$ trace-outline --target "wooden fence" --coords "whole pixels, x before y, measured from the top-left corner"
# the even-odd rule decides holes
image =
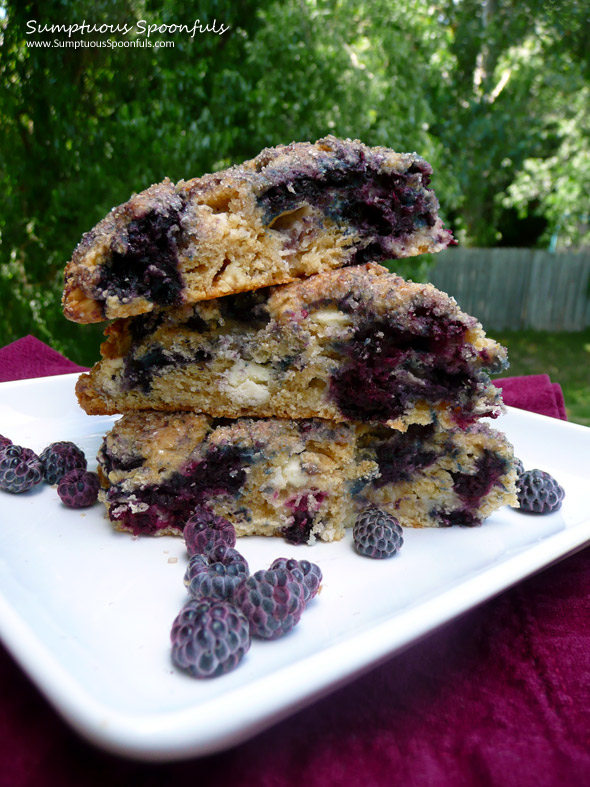
[[[486,329],[520,329],[525,328],[554,331],[578,331],[590,326],[590,251],[575,253],[552,253],[542,250],[509,248],[471,249],[453,248],[437,255],[428,278],[438,288],[454,296],[462,309],[478,318]]]

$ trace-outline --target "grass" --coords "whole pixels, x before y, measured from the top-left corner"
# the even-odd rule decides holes
[[[507,347],[511,366],[505,375],[514,376],[547,373],[552,381],[560,384],[563,390],[568,420],[590,427],[590,328],[584,331],[572,333],[555,333],[532,331],[486,331],[489,335]]]

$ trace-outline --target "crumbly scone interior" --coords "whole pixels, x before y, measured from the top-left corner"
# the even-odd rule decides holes
[[[281,287],[214,300],[178,310],[114,323],[108,330],[102,349],[103,360],[81,378],[76,389],[81,406],[90,414],[105,414],[137,409],[192,410],[222,417],[322,418],[339,421],[379,421],[404,431],[410,424],[435,422],[448,427],[501,412],[500,392],[489,381],[489,373],[500,370],[505,363],[505,349],[486,337],[478,321],[460,311],[455,301],[433,287],[404,281],[380,266],[372,264],[322,274]]]
[[[188,413],[138,413],[125,415],[106,437],[99,455],[99,465],[105,489],[101,497],[116,528],[138,533],[179,534],[194,505],[204,503],[234,524],[238,535],[281,535],[293,543],[312,543],[316,539],[330,541],[343,537],[347,487],[352,483],[364,482],[376,472],[375,464],[368,459],[354,463],[354,432],[349,427],[312,420],[306,422],[284,421],[251,421],[217,422],[206,417]]]
[[[367,428],[359,441],[358,456],[370,456],[379,465],[379,474],[364,486],[356,501],[357,510],[367,505],[374,505],[391,512],[407,527],[446,527],[454,525],[477,526],[500,507],[506,505],[518,507],[513,447],[502,432],[492,429],[486,424],[478,424],[466,430],[437,430],[430,427],[416,427],[401,438],[385,430]]]

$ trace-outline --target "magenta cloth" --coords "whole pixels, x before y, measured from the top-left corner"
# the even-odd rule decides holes
[[[85,368],[74,363],[33,336],[28,335],[0,349],[0,382],[58,375],[86,370]]]
[[[0,754],[2,758],[0,784],[12,787],[111,787],[197,784],[201,787],[390,787],[557,787],[587,784],[590,779],[590,549],[585,549],[459,618],[349,684],[254,738],[228,751],[197,760],[168,764],[136,763],[104,753],[84,741],[64,723],[7,654],[0,648]],[[559,397],[546,397],[548,377],[502,382],[512,404],[563,418]],[[50,353],[47,369],[54,373],[54,353]],[[31,346],[27,341],[21,347],[28,352]]]
[[[567,420],[565,404],[562,390],[559,384],[552,382],[547,374],[541,374],[516,377],[502,378],[494,381],[495,385],[502,389],[503,399],[506,405],[562,419]]]

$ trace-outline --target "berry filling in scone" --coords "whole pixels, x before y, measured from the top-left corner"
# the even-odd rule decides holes
[[[431,166],[415,154],[400,154],[383,147],[370,148],[357,141],[341,140],[329,136],[315,143],[294,143],[265,150],[252,160],[224,171],[173,184],[168,179],[143,191],[109,213],[95,228],[83,237],[66,268],[63,304],[66,318],[83,324],[147,313],[158,308],[173,307],[286,282],[352,264],[413,256],[446,248],[452,241],[451,234],[442,227],[436,198],[430,186]]]
[[[439,430],[431,426],[412,426],[404,433],[382,427],[336,424],[320,420],[240,419],[229,423],[190,413],[148,413],[125,414],[105,437],[97,459],[104,489],[100,494],[115,528],[138,534],[181,534],[195,507],[204,508],[232,523],[238,536],[253,535],[280,536],[293,545],[340,539],[361,510],[374,505],[393,514],[403,526],[419,527],[479,524],[502,505],[516,505],[515,488],[516,473],[512,448],[502,434],[482,425],[463,430]]]
[[[488,376],[506,367],[506,349],[486,337],[478,321],[462,312],[452,298],[430,285],[409,283],[380,266],[369,264],[326,273],[285,285],[213,300],[191,307],[118,321],[109,327],[102,349],[103,360],[77,382],[79,402],[88,414],[110,414],[135,410],[188,410],[223,417],[321,418],[338,421],[383,423],[402,431],[413,423],[464,427],[484,416],[494,417],[502,411],[501,395]]]

